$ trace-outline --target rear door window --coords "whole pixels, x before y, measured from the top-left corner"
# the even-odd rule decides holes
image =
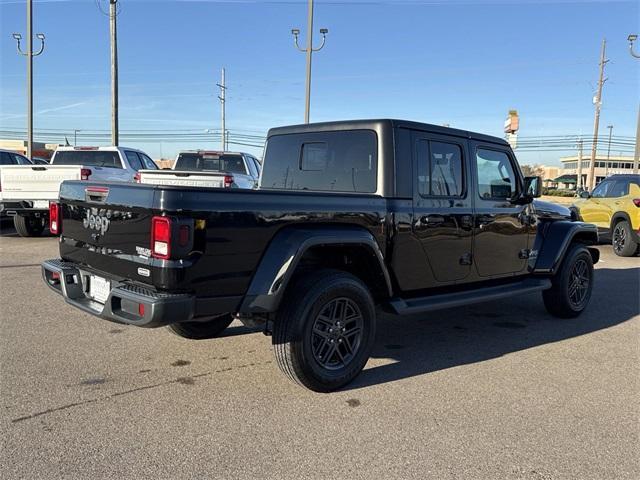
[[[261,188],[324,191],[374,193],[377,188],[377,137],[375,132],[370,130],[354,130],[348,131],[319,132],[270,136],[268,140],[261,183]]]
[[[125,151],[126,156],[129,163],[131,167],[132,168],[136,171],[143,169],[143,166],[141,161],[136,152],[130,151]]]
[[[460,146],[456,144],[420,139],[417,144],[418,154],[418,186],[420,195],[424,197],[461,197],[464,191],[462,159],[462,151]]]
[[[122,168],[122,164],[117,151],[95,151],[70,150],[66,151],[60,151],[56,152],[52,163],[56,165],[76,165],[102,167],[115,168]]]
[[[606,196],[609,198],[617,198],[622,197],[628,195],[629,191],[629,180],[623,180],[616,180],[613,184],[609,189]]]

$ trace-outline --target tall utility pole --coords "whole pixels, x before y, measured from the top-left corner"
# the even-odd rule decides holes
[[[220,89],[220,94],[218,97],[220,101],[221,105],[221,146],[223,152],[227,150],[226,125],[226,113],[225,108],[226,98],[225,94],[226,90],[225,77],[225,68],[222,68],[221,79],[221,83],[217,84]]]
[[[606,41],[604,38],[602,44],[600,62],[600,66],[598,86],[596,95],[594,99],[595,107],[594,127],[593,140],[591,154],[591,160],[587,182],[587,188],[591,191],[593,190],[595,183],[594,173],[597,150],[599,123],[602,99],[602,88],[607,79],[604,76],[604,67],[608,61],[605,57]]]
[[[582,167],[583,145],[583,141],[581,137],[578,140],[578,152],[577,169],[576,188],[577,192],[582,186]]]
[[[31,160],[33,152],[33,57],[38,56],[44,51],[44,45],[45,36],[41,32],[35,35],[40,40],[41,44],[40,48],[37,52],[33,53],[33,41],[32,0],[27,0],[27,52],[23,52],[21,48],[21,42],[22,36],[14,32],[13,37],[17,42],[17,50],[19,54],[27,57],[27,155]]]
[[[608,146],[607,153],[607,157],[605,165],[605,177],[609,176],[608,175],[609,165],[610,156],[611,144],[612,135],[613,125],[609,125],[608,124],[607,129],[609,129]]]
[[[633,173],[637,175],[639,171],[640,155],[640,106],[638,112],[636,132],[635,149],[634,154]],[[637,40],[638,36],[637,34],[630,34],[627,39],[629,42],[629,46],[630,54],[635,58],[640,58],[640,54],[635,53],[633,45],[635,40]]]
[[[117,4],[118,0],[109,0],[110,39],[111,53],[111,119],[112,141],[113,146],[118,146],[119,142],[118,107],[118,65],[117,42],[117,25],[116,21],[118,13],[117,8]]]
[[[305,123],[309,124],[310,112],[311,75],[312,63],[312,53],[320,50],[324,47],[326,39],[326,34],[328,33],[328,29],[324,28],[319,29],[322,36],[322,44],[317,48],[313,48],[313,9],[314,7],[313,0],[308,0],[308,12],[307,35],[307,47],[303,49],[298,45],[298,37],[300,33],[299,29],[295,28],[291,31],[294,36],[296,48],[306,54],[306,89],[305,112]]]

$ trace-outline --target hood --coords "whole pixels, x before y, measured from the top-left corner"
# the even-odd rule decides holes
[[[574,206],[569,207],[556,203],[543,201],[536,199],[533,203],[535,210],[539,217],[548,219],[577,220],[576,210]]]

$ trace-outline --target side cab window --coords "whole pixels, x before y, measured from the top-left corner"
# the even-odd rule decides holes
[[[591,197],[594,198],[605,198],[609,189],[613,182],[607,181],[603,181],[595,187],[592,193]]]
[[[481,199],[486,200],[498,200],[498,201],[511,199],[518,191],[518,180],[511,159],[510,155],[503,151],[480,147],[476,152],[476,165],[477,171],[478,193]]]
[[[249,174],[250,173],[251,177],[257,178],[257,174],[256,170],[255,165],[251,156],[247,155],[243,155]]]
[[[158,168],[157,164],[149,157],[146,155],[142,153],[138,152],[138,155],[143,164],[145,169],[152,170],[157,170]]]

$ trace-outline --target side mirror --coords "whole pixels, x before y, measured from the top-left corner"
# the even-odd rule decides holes
[[[531,199],[540,197],[542,192],[542,178],[539,176],[531,176],[529,177],[525,177],[523,195],[524,196]]]
[[[579,195],[580,198],[587,199],[591,197],[591,196],[588,191],[581,191]]]

